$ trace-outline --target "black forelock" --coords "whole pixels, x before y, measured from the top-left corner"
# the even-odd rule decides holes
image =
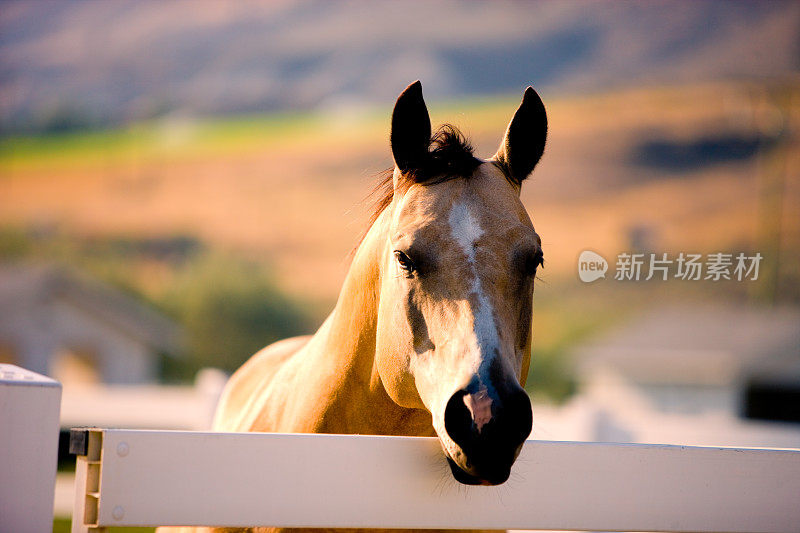
[[[416,168],[409,170],[403,174],[408,179],[414,183],[427,184],[437,183],[456,178],[469,178],[482,162],[474,156],[474,148],[459,130],[451,124],[443,124],[431,137],[427,153],[423,159],[417,163]]]

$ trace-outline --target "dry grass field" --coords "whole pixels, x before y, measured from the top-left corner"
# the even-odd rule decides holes
[[[271,264],[281,285],[294,294],[316,301],[332,301],[347,269],[349,252],[360,234],[369,206],[368,194],[373,175],[390,164],[387,136],[391,101],[383,109],[369,114],[262,117],[199,124],[177,118],[108,133],[6,142],[0,155],[0,225],[50,227],[77,238],[107,235],[149,236],[186,234]],[[550,137],[544,159],[523,189],[523,199],[543,240],[548,265],[541,276],[550,283],[573,277],[576,256],[587,247],[610,257],[628,248],[631,228],[644,228],[658,251],[756,250],[763,236],[765,193],[771,174],[784,172],[783,238],[797,243],[796,207],[799,203],[797,139],[788,136],[779,149],[759,148],[751,157],[689,162],[676,170],[636,160],[643,142],[661,142],[680,156],[699,139],[759,139],[779,120],[789,120],[796,131],[798,90],[780,93],[790,102],[782,119],[772,97],[759,87],[732,84],[636,90],[567,99],[545,93],[550,119]],[[499,101],[431,102],[433,122],[451,121],[468,133],[482,156],[491,156],[517,103],[516,96]],[[146,283],[157,285],[162,280],[151,268]]]

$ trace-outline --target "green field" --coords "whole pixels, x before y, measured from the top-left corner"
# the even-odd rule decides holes
[[[106,529],[111,533],[150,533],[156,530],[155,528],[135,527],[115,527]],[[53,533],[69,533],[71,530],[71,520],[67,518],[55,518],[53,526]]]

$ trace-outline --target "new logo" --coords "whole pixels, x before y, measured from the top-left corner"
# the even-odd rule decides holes
[[[605,274],[608,269],[608,262],[600,255],[590,250],[586,250],[580,253],[578,261],[578,273],[580,280],[586,283],[595,281],[601,278],[605,278]]]

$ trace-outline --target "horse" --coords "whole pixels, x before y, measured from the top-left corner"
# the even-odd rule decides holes
[[[511,468],[532,428],[532,407],[524,386],[530,363],[534,279],[543,262],[542,243],[520,198],[521,186],[543,155],[547,133],[546,109],[534,88],[528,86],[495,155],[486,160],[475,157],[473,148],[455,127],[445,124],[433,133],[420,82],[416,80],[398,96],[391,118],[390,146],[395,166],[381,178],[381,195],[366,232],[356,250],[333,311],[314,335],[281,340],[259,351],[232,375],[224,390],[215,417],[214,430],[230,432],[281,432],[437,436],[453,477],[462,484],[498,485],[508,480]],[[274,527],[243,531],[277,531]]]

